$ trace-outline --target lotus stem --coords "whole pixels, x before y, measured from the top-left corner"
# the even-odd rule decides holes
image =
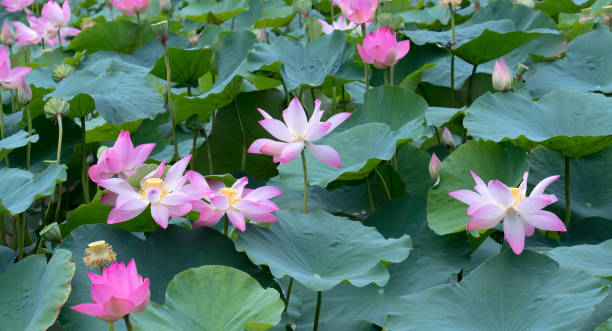
[[[192,152],[192,157],[190,161],[190,165],[192,170],[194,169],[194,165],[197,154],[197,143],[198,131],[194,131],[193,133]]]
[[[10,93],[11,99],[11,112],[13,115],[16,111],[17,107],[15,91],[13,90],[12,89]]]
[[[58,27],[57,36],[58,34],[59,47],[62,51],[63,49],[61,33],[61,28]]]
[[[3,109],[2,98],[1,89],[0,92],[0,139],[4,139],[5,138],[4,125],[4,114]],[[8,155],[4,158],[4,159],[6,163],[6,168],[10,167]]]
[[[137,30],[138,46],[140,47],[142,44],[142,28],[141,24],[140,15],[139,13],[136,13],[137,21],[137,26],[138,24]]]
[[[59,217],[61,207],[62,197],[62,189],[63,183],[59,183],[59,185],[55,185],[58,187],[58,197],[56,205],[55,214],[55,219],[57,220]]]
[[[62,115],[57,115],[56,117],[58,125],[58,141],[56,159],[56,163],[59,164],[61,163],[61,151],[62,147],[63,131],[63,126]]]
[[[389,85],[389,81],[387,72],[384,68],[383,70],[384,84],[387,85]]]
[[[455,92],[454,83],[454,63],[455,61],[454,48],[456,40],[455,35],[455,24],[454,11],[453,7],[449,4],[450,15],[451,25],[451,37],[452,39],[450,47],[451,55],[451,107],[454,107]]]
[[[301,157],[303,169],[304,181],[304,208],[302,212],[307,213],[308,190],[308,180],[305,153],[303,149],[301,152]]]
[[[265,0],[260,0],[260,1],[262,8],[263,26],[264,33],[265,39],[266,44],[269,44],[268,36],[267,34],[266,27],[266,23],[265,4]],[[301,28],[301,23],[300,26]]]
[[[564,166],[565,170],[564,168],[565,174],[564,172],[565,195],[565,224],[567,228],[569,228],[571,220],[571,215],[570,192],[570,161],[569,157],[565,156],[564,161],[565,165]]]
[[[365,179],[366,187],[368,198],[369,203],[370,211],[373,212],[375,211],[375,207],[371,189],[371,186],[369,182],[369,178],[367,176]]]
[[[171,66],[169,60],[169,56],[168,52],[167,45],[163,44],[164,52],[164,56],[166,68],[167,92],[167,101],[168,109],[171,119],[171,125],[172,125],[171,129],[173,137],[174,151],[173,160],[179,160],[178,142],[177,141],[175,117],[174,112],[171,91]]]
[[[341,87],[341,91],[342,97],[343,109],[345,113],[347,111],[346,104],[345,96],[345,92],[344,83]]]
[[[394,86],[394,67],[396,66],[391,66],[390,69],[390,85],[393,86]]]
[[[110,331],[114,331],[114,322],[108,322],[108,330]]]
[[[123,316],[124,323],[125,321],[126,328],[128,331],[132,331],[133,329],[133,328],[130,322],[129,315],[130,314],[127,314]]]
[[[81,163],[82,167],[81,180],[84,200],[85,204],[90,202],[89,189],[89,183],[87,169],[87,156],[86,141],[86,137],[85,118],[81,116],[81,127],[82,131],[81,138],[82,156]],[[28,156],[29,159],[29,153]]]
[[[451,70],[450,74],[451,80],[451,85],[450,90],[451,88],[450,95],[450,107],[454,107],[455,103],[455,88],[454,83],[455,65],[455,56],[452,50],[451,51]]]
[[[241,139],[241,163],[240,170],[241,172],[245,172],[246,166],[246,138],[244,126],[241,117],[238,107],[236,99],[235,98],[233,102],[240,129]]]
[[[290,103],[289,98],[290,98],[288,90],[285,83],[283,79],[281,79],[281,82],[283,86],[285,97],[285,107],[288,107],[289,103]]]
[[[25,104],[25,110],[27,119],[28,131],[28,137],[32,136],[32,122],[31,113],[30,111],[29,104]],[[31,151],[31,141],[28,141],[26,155],[26,169],[28,170],[30,169]]]
[[[191,84],[187,85],[187,94],[188,96],[192,96],[192,94],[191,85],[189,85]]]
[[[468,108],[472,104],[473,100],[473,91],[474,79],[476,74],[476,70],[478,66],[476,63],[473,67],[469,80],[467,100],[467,104]],[[462,130],[462,144],[466,142],[467,140],[467,130],[463,125]]]
[[[227,238],[229,227],[229,221],[227,216],[225,217],[224,226],[224,236],[226,236]]]
[[[382,175],[377,169],[374,170],[375,173],[379,178],[380,179],[386,194],[388,200],[392,200],[392,196],[391,195],[388,187]]]
[[[24,234],[25,230],[26,216],[26,212],[25,212],[20,215],[17,216],[15,221],[16,223],[16,235],[17,233],[15,240],[17,241],[18,251],[18,260],[22,260],[24,253],[24,246],[25,236]]]
[[[364,62],[364,69],[365,77],[364,75],[365,90],[367,91],[369,90],[368,73],[368,64]],[[361,29],[363,38],[365,38],[366,34],[366,27],[365,23],[362,23],[361,25]]]
[[[294,280],[291,276],[290,279],[287,289],[285,300],[286,304],[285,311],[287,311],[288,310],[289,302],[291,295],[293,283]]]
[[[315,318],[313,327],[313,331],[317,331],[318,329],[318,325],[319,321],[320,311],[322,299],[322,293],[323,292],[319,291],[317,293],[317,303],[316,307]]]

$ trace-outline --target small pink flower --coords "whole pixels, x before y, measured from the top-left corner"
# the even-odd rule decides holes
[[[18,21],[13,21],[12,24],[16,29],[17,33],[16,35],[17,41],[16,45],[34,45],[40,43],[44,35],[45,34],[40,34],[36,31],[23,23]],[[28,21],[30,18],[28,16]]]
[[[41,17],[43,18],[53,26],[56,28],[62,27],[67,25],[69,21],[71,16],[69,0],[65,0],[61,7],[56,1],[50,0],[44,4],[41,13]]]
[[[201,212],[199,219],[193,226],[195,228],[202,226],[213,226],[220,220],[223,215],[227,215],[230,222],[241,231],[245,231],[246,225],[245,218],[258,222],[279,222],[271,213],[280,209],[270,199],[281,194],[282,191],[272,186],[265,186],[252,190],[244,188],[248,182],[247,177],[242,177],[235,182],[230,188],[226,187],[222,182],[210,180],[213,193],[204,198],[211,204],[201,201],[194,203],[194,210]],[[209,188],[208,184],[205,178],[196,173],[192,173],[192,182],[200,187]]]
[[[140,14],[145,13],[148,9],[150,5],[151,0],[115,0],[111,3],[126,16],[135,16],[136,14]]]
[[[99,158],[97,164],[90,167],[88,171],[90,178],[99,185],[102,181],[116,176],[121,179],[126,179],[130,176],[141,166],[142,166],[155,146],[155,143],[143,144],[135,148],[134,147],[131,140],[129,131],[122,129],[113,147],[106,149]]]
[[[27,7],[32,4],[35,0],[1,0],[0,4],[6,7],[6,11],[8,12],[12,12],[25,11],[27,15],[31,14],[31,12]]]
[[[365,23],[371,21],[374,16],[378,3],[378,0],[341,0],[341,4],[339,6],[344,16],[348,18],[352,22],[358,24]]]
[[[8,23],[4,21],[2,26],[2,30],[0,34],[0,43],[10,46],[11,46],[15,43],[16,39],[15,33]]]
[[[24,78],[32,69],[28,67],[16,67],[11,69],[11,65],[10,58],[8,54],[7,49],[4,44],[0,50],[0,88],[11,89],[16,89],[20,86],[21,82]]]
[[[410,41],[408,40],[397,42],[396,38],[396,34],[391,34],[390,28],[378,28],[377,32],[368,33],[363,40],[363,45],[357,45],[358,51],[361,57],[365,63],[372,64],[379,69],[383,69],[394,65],[407,54],[410,48]]]
[[[163,178],[165,161],[160,164],[157,169],[142,178],[138,190],[130,185],[126,180],[118,178],[112,178],[101,181],[99,185],[116,194],[115,206],[110,212],[107,220],[108,224],[120,223],[131,219],[139,215],[150,205],[152,218],[163,228],[167,228],[169,217],[180,217],[192,210],[192,202],[198,200],[212,192],[191,184],[186,184],[189,176],[183,174],[189,162],[191,154],[172,165]]]
[[[337,114],[331,117],[325,122],[320,121],[324,111],[320,109],[321,100],[315,100],[315,108],[309,121],[301,104],[297,98],[294,98],[289,105],[283,112],[284,123],[273,118],[262,109],[258,109],[265,119],[258,122],[265,129],[273,136],[282,142],[269,139],[258,139],[253,142],[247,151],[250,153],[272,155],[274,162],[287,163],[297,157],[305,147],[312,153],[314,157],[327,164],[339,168],[341,167],[341,160],[339,154],[331,146],[323,145],[316,145],[312,143],[322,138],[347,119],[352,114],[347,112]]]
[[[494,89],[498,91],[505,91],[509,90],[512,86],[513,80],[513,75],[503,58],[501,58],[495,62],[494,69],[492,76],[492,84]]]
[[[441,142],[447,146],[447,147],[452,148],[454,145],[454,140],[452,134],[448,128],[446,127],[445,126],[443,130]]]
[[[429,163],[429,173],[432,180],[436,180],[436,184],[439,180],[439,168],[441,164],[440,160],[435,153],[432,153],[432,156]]]
[[[518,188],[509,188],[498,180],[490,180],[487,186],[474,172],[470,171],[476,183],[475,192],[470,190],[459,190],[448,193],[450,196],[468,205],[467,214],[473,216],[466,226],[466,230],[481,229],[488,229],[493,227],[503,220],[504,235],[515,254],[520,254],[524,248],[525,236],[530,236],[534,234],[535,228],[551,231],[566,231],[565,225],[555,214],[541,209],[559,200],[554,194],[544,194],[544,190],[553,182],[558,179],[558,175],[545,178],[536,185],[529,196],[526,195],[528,173],[525,172],[522,182]]]
[[[357,26],[356,24],[351,22],[347,24],[347,22],[344,16],[340,16],[337,21],[332,22],[332,25],[328,24],[325,20],[318,19],[319,22],[322,26],[322,32],[326,34],[331,34],[334,30],[338,30],[342,31],[355,29]]]
[[[91,290],[91,295],[94,303],[85,303],[70,307],[71,309],[87,315],[94,316],[106,322],[114,322],[128,314],[142,312],[146,307],[150,299],[150,280],[139,275],[133,258],[126,267],[123,262],[120,263],[114,262],[108,267],[104,269],[102,275],[91,273],[87,273],[92,283]]]

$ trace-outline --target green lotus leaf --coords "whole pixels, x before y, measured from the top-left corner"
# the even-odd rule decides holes
[[[28,137],[28,132],[21,130],[1,140],[0,141],[0,161],[6,156],[13,150],[27,145],[29,141],[31,143],[36,143],[40,137],[36,134],[32,134],[34,135]]]
[[[188,49],[169,47],[168,54],[171,71],[171,81],[173,82],[190,86],[197,82],[197,80],[207,72],[209,68],[213,52],[210,48]],[[163,54],[157,61],[150,73],[166,81],[166,66]]]
[[[540,10],[545,13],[551,16],[555,16],[561,13],[573,13],[580,12],[581,9],[588,7],[596,1],[594,0],[542,0],[538,1],[535,1],[535,8]]]
[[[585,271],[598,277],[612,277],[612,240],[608,240],[604,242],[596,245],[581,245],[555,248],[549,251],[545,252],[545,254],[558,262],[561,267],[571,269],[580,269]]]
[[[203,23],[219,24],[249,9],[248,1],[244,0],[228,0],[219,2],[214,0],[196,0],[198,1],[189,2],[188,5],[180,10],[179,15],[187,19]]]

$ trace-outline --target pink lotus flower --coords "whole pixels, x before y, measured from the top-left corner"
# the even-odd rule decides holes
[[[247,151],[250,153],[272,155],[274,162],[287,163],[297,157],[305,147],[312,153],[314,157],[327,164],[339,168],[341,167],[341,160],[339,155],[331,146],[323,145],[316,145],[312,143],[322,138],[347,119],[352,114],[347,112],[337,114],[331,117],[325,122],[320,121],[324,111],[320,109],[321,100],[315,100],[315,108],[309,121],[301,104],[297,98],[294,98],[289,105],[283,112],[284,123],[273,118],[263,110],[258,108],[264,119],[259,122],[270,134],[283,142],[276,141],[269,139],[258,139],[253,142]]]
[[[377,32],[368,33],[363,40],[363,45],[357,45],[358,51],[361,57],[365,63],[373,64],[377,69],[383,69],[394,65],[407,54],[410,48],[410,41],[408,40],[397,42],[396,38],[396,34],[391,34],[390,28],[378,28]]]
[[[17,31],[16,37],[17,41],[16,45],[34,45],[40,43],[45,33],[40,34],[36,31],[23,23],[18,21],[15,21],[11,23],[15,27]],[[30,18],[28,16],[28,21]]]
[[[378,3],[378,0],[341,0],[341,4],[339,6],[344,16],[348,18],[352,22],[358,24],[365,23],[371,21],[374,16]]]
[[[498,91],[505,91],[509,90],[512,86],[513,80],[513,75],[503,58],[499,58],[501,59],[495,62],[494,70],[492,76],[492,84],[494,89]]]
[[[565,225],[555,214],[541,209],[559,200],[554,194],[543,194],[544,190],[553,182],[558,179],[559,175],[545,178],[536,185],[529,196],[526,195],[528,173],[525,172],[522,182],[518,188],[509,188],[498,180],[490,180],[487,186],[474,172],[470,171],[476,183],[475,192],[470,190],[457,190],[448,194],[461,202],[468,204],[467,214],[473,216],[466,226],[466,230],[481,229],[488,229],[493,227],[503,220],[504,235],[515,254],[520,254],[524,248],[525,236],[530,236],[534,234],[535,228],[551,231],[566,231]]]
[[[432,153],[432,156],[429,163],[429,173],[432,180],[436,180],[437,184],[439,180],[439,168],[441,164],[440,160],[435,153]]]
[[[223,215],[227,215],[230,222],[241,231],[245,231],[246,225],[245,218],[258,222],[279,222],[271,213],[280,209],[270,199],[281,194],[282,191],[272,186],[265,186],[252,190],[243,188],[249,183],[247,177],[243,177],[239,179],[229,188],[219,181],[211,181],[212,189],[212,193],[205,198],[210,204],[200,200],[198,203],[194,203],[194,210],[201,212],[199,219],[193,226],[195,228],[202,226],[213,226],[220,220]],[[209,188],[207,180],[197,173],[192,173],[192,182],[200,187]]]
[[[185,185],[190,176],[183,174],[189,162],[191,154],[171,166],[163,179],[165,162],[161,163],[157,169],[143,177],[140,183],[140,189],[136,190],[125,179],[113,178],[101,181],[101,186],[117,194],[115,206],[108,215],[107,223],[112,224],[126,221],[140,215],[150,204],[152,218],[163,228],[167,228],[169,217],[178,217],[187,214],[192,208],[192,202],[198,200],[211,193],[209,190],[202,190],[191,184]]]
[[[41,13],[42,18],[43,18],[53,26],[57,28],[62,27],[67,25],[70,19],[71,15],[69,1],[65,0],[61,8],[58,3],[52,0],[50,0],[44,4]]]
[[[97,317],[101,320],[108,322],[114,322],[128,314],[142,312],[146,307],[150,298],[150,280],[139,275],[133,258],[129,263],[127,267],[122,263],[113,262],[109,267],[104,269],[102,275],[91,273],[87,273],[92,283],[91,290],[91,295],[94,303],[83,303],[70,308],[84,314]]]
[[[102,181],[116,176],[121,179],[126,179],[133,174],[138,168],[142,166],[155,146],[155,143],[143,144],[135,148],[131,140],[129,131],[122,129],[113,147],[106,149],[99,158],[97,164],[90,167],[88,171],[90,178],[99,185]]]
[[[28,67],[16,67],[11,70],[11,65],[10,58],[8,54],[7,49],[4,44],[0,50],[0,88],[11,89],[16,89],[20,86],[21,82],[24,78],[32,69]]]
[[[335,30],[345,31],[346,30],[351,30],[357,27],[357,25],[356,24],[351,22],[347,24],[347,22],[344,16],[340,16],[337,21],[332,22],[332,25],[328,24],[326,21],[319,19],[318,20],[322,27],[322,32],[326,34],[330,34]]]
[[[441,142],[447,146],[447,147],[452,148],[454,145],[454,140],[452,134],[448,128],[446,127],[445,126],[443,130]]]
[[[151,0],[115,0],[111,3],[120,10],[124,15],[129,16],[136,16],[134,15],[145,13],[148,9],[150,5]]]
[[[11,46],[15,43],[16,39],[14,31],[6,21],[4,21],[2,26],[2,30],[0,34],[0,43],[10,46]]]
[[[1,0],[0,4],[6,7],[6,11],[8,12],[12,12],[25,11],[27,15],[31,14],[31,12],[27,7],[32,4],[35,0]]]

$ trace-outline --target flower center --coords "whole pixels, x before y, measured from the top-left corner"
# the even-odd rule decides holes
[[[166,195],[168,194],[168,190],[164,186],[164,182],[162,179],[153,177],[154,178],[148,178],[144,181],[143,186],[140,192],[142,198],[150,202],[157,202],[163,200]]]
[[[513,207],[516,207],[520,201],[521,201],[527,197],[517,188],[510,188],[512,194],[513,202]]]
[[[233,188],[229,188],[225,187],[220,190],[221,194],[223,194],[228,200],[228,204],[233,207],[235,204],[242,200],[242,198],[241,197],[237,195],[237,190]]]
[[[145,186],[148,188],[160,188],[164,185],[164,181],[162,179],[158,178],[147,178],[144,183],[144,187]]]

